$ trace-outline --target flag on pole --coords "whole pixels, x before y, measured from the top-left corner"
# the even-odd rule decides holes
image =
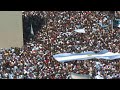
[[[31,26],[31,34],[34,35],[32,23]]]

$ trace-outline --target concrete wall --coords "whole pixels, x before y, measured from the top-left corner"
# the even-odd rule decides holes
[[[22,17],[22,11],[0,11],[0,48],[4,48],[17,47],[22,47],[23,45],[23,32]]]

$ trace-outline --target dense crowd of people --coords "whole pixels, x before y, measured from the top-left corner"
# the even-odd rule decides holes
[[[32,22],[34,25],[33,29],[36,29],[35,32],[34,38],[30,37],[26,37],[31,39],[29,41],[25,41],[25,45],[21,48],[15,48],[11,47],[10,49],[1,49],[0,52],[0,78],[3,79],[71,79],[70,74],[72,72],[79,74],[89,74],[93,80],[94,79],[100,78],[107,79],[120,78],[120,59],[114,60],[106,60],[98,59],[100,60],[95,59],[83,61],[73,61],[62,63],[56,61],[53,57],[54,54],[63,53],[69,53],[74,52],[76,53],[88,51],[99,51],[105,49],[115,53],[117,52],[120,53],[120,29],[118,28],[112,28],[112,15],[108,12],[110,11],[102,11],[104,12],[98,11],[24,11],[23,13],[23,17],[28,19],[28,21],[24,21],[24,29],[29,28],[30,28],[30,25],[28,25],[28,22]],[[79,29],[81,28],[85,28],[85,33],[78,33],[74,32],[75,29]],[[41,20],[45,22],[41,25]],[[30,17],[30,21],[29,19],[28,17]],[[100,64],[95,64],[98,63]]]

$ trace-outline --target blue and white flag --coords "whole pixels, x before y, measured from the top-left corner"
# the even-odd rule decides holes
[[[64,53],[53,55],[53,56],[56,60],[60,62],[64,62],[76,60],[87,60],[95,58],[97,59],[101,59],[110,60],[119,59],[120,57],[120,53],[116,53],[108,52],[107,50],[103,50],[98,53],[94,53],[93,51],[89,51],[80,53],[73,53],[75,54],[71,53]]]

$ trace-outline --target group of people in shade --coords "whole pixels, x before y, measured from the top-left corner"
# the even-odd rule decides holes
[[[70,77],[71,72],[79,74],[88,74],[90,75],[92,79],[96,79],[97,77],[98,76],[104,79],[107,79],[120,78],[120,59],[112,60],[108,60],[96,59],[77,61],[79,60],[61,63],[57,61],[53,58],[53,55],[60,53],[71,53],[73,52],[78,53],[88,51],[99,51],[105,49],[115,53],[117,52],[120,53],[120,29],[118,28],[112,28],[112,19],[111,21],[112,15],[108,12],[110,11],[102,11],[104,12],[98,11],[24,11],[23,13],[24,29],[26,33],[24,37],[28,39],[23,40],[25,41],[25,45],[21,48],[14,48],[12,47],[8,49],[1,49],[0,52],[0,78],[3,79],[71,79],[71,75]],[[30,31],[30,27],[33,23],[34,37],[31,37],[31,35],[26,36]],[[81,29],[79,28],[83,28],[85,29],[85,33],[79,33],[73,31],[76,29]],[[99,62],[99,64],[95,63]]]

